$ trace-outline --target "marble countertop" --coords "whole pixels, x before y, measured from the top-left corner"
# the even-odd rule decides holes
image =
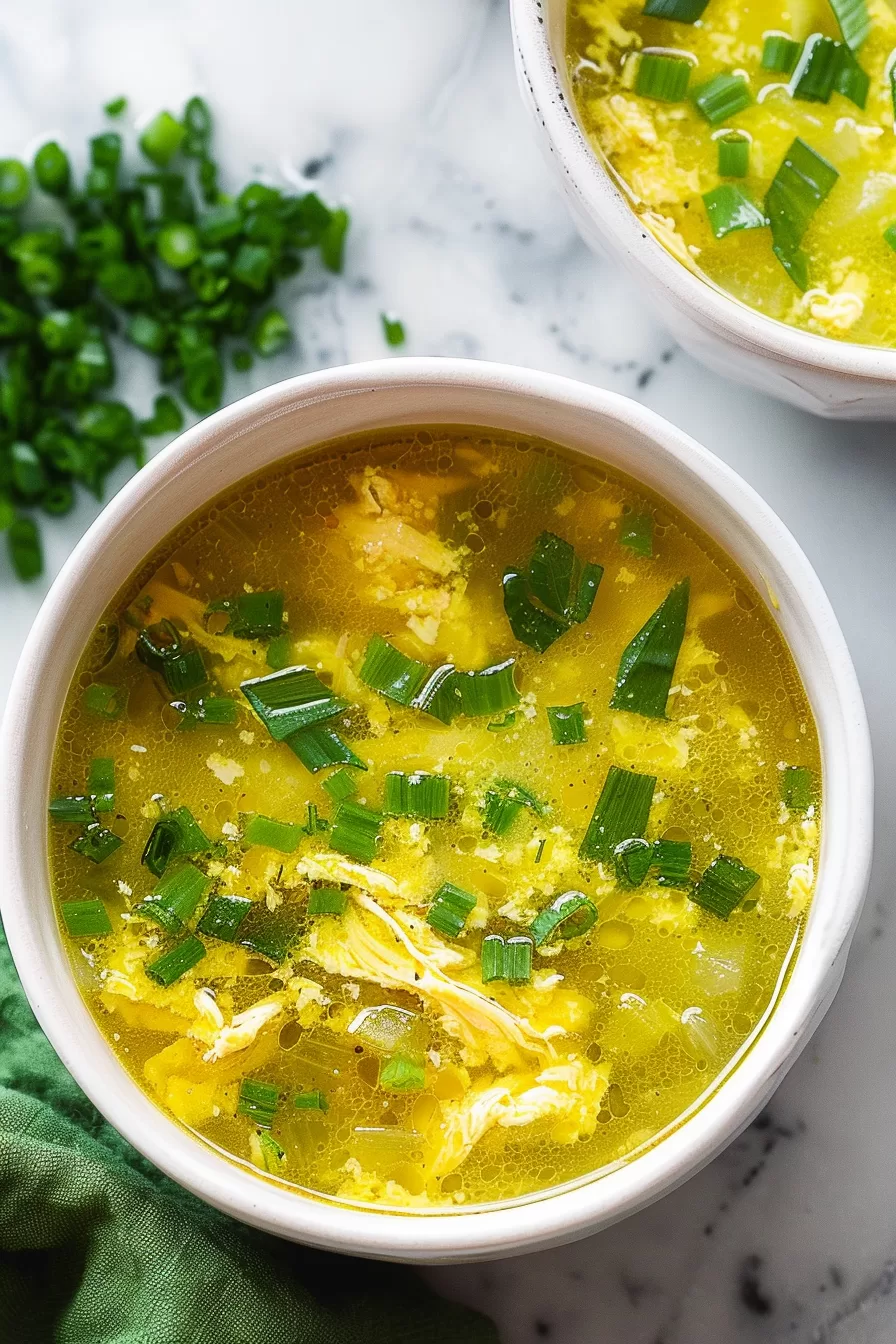
[[[487,1265],[428,1271],[435,1286],[493,1314],[506,1344],[740,1344],[814,1341],[818,1344],[883,1344],[896,1338],[896,1034],[891,1027],[896,936],[891,911],[896,842],[888,784],[896,772],[896,714],[893,709],[896,458],[891,427],[828,424],[724,382],[696,366],[672,342],[618,273],[584,249],[534,147],[516,89],[503,0],[255,1],[249,6],[230,0],[32,0],[0,8],[0,153],[21,153],[50,131],[79,146],[97,128],[99,105],[125,91],[138,115],[202,91],[216,112],[226,177],[260,169],[290,179],[313,172],[324,195],[349,201],[354,220],[343,281],[295,280],[290,303],[300,335],[299,350],[228,382],[230,398],[288,373],[386,354],[377,317],[387,307],[405,319],[409,354],[472,356],[545,368],[634,396],[680,425],[742,473],[777,509],[808,553],[829,592],[855,659],[872,726],[879,783],[877,854],[871,891],[841,992],[821,1029],[760,1120],[715,1163],[673,1195],[615,1228],[565,1249]],[[24,588],[14,582],[0,557],[0,592],[4,609],[0,678],[3,693],[47,583]],[[49,580],[97,508],[84,498],[69,518],[46,529]],[[128,366],[133,401],[148,408],[149,383],[136,360]]]

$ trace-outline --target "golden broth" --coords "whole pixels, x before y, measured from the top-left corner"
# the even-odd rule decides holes
[[[51,819],[48,840],[58,902],[101,900],[113,931],[67,939],[82,992],[112,1049],[142,1087],[184,1125],[237,1159],[323,1195],[424,1208],[508,1199],[592,1173],[649,1143],[705,1094],[772,1005],[810,899],[818,837],[816,809],[787,811],[780,798],[784,765],[821,769],[814,723],[790,655],[766,607],[737,568],[688,519],[621,475],[544,443],[487,430],[437,428],[389,432],[337,443],[254,479],[209,506],[165,542],[122,592],[85,653],[66,704],[53,771],[53,795],[82,796],[93,758],[114,759],[114,807],[97,815],[124,843],[99,864],[70,848],[80,826]],[[352,801],[380,809],[388,771],[444,773],[451,780],[448,816],[440,820],[385,819],[376,857],[362,862],[335,851],[332,822],[338,803],[286,744],[274,740],[239,691],[241,681],[270,674],[267,643],[221,633],[227,615],[205,616],[210,601],[249,590],[283,589],[288,629],[276,660],[309,667],[352,707],[330,720],[366,768],[346,767],[358,787]],[[721,853],[737,857],[761,879],[726,921],[695,904],[693,886],[661,886],[655,868],[639,886],[626,885],[613,862],[583,862],[578,852],[611,765],[657,777],[646,838],[692,841],[691,882]],[[542,530],[558,534],[605,568],[591,613],[540,654],[514,638],[502,605],[502,573],[528,559]],[[512,658],[520,702],[512,711],[442,722],[372,691],[360,678],[372,634],[431,667],[449,660],[466,671]],[[610,708],[621,653],[674,585],[690,577],[690,607],[664,719]],[[140,858],[158,820],[187,806],[213,847],[189,860],[212,881],[184,928],[171,933],[136,910],[159,883]],[[234,724],[201,723],[186,732],[163,678],[134,655],[140,630],[166,619],[195,642],[208,670],[212,696],[239,701]],[[199,930],[204,958],[167,986],[144,969],[193,932],[211,895],[251,900],[249,920],[289,922],[292,952],[282,961]],[[529,983],[483,982],[479,951],[487,933],[528,938],[537,916],[567,890],[581,893],[599,917],[584,933],[535,947]],[[427,923],[434,895],[447,880],[476,900],[457,938]],[[487,831],[482,807],[503,778],[533,793],[502,834]],[[247,840],[252,814],[303,827],[290,854]],[[586,742],[554,744],[545,708],[581,703]],[[342,890],[344,914],[308,914],[309,887]],[[274,1117],[253,1109],[247,1079],[280,1092]],[[652,555],[631,549],[635,520],[653,522]],[[187,866],[171,858],[166,876]]]
[[[864,110],[835,90],[826,103],[791,96],[788,74],[761,68],[765,35],[786,34],[802,45],[813,34],[839,40],[837,23],[828,0],[756,0],[711,0],[697,24],[644,16],[641,0],[571,0],[568,13],[567,56],[579,114],[593,145],[607,155],[644,224],[674,256],[750,306],[771,317],[823,336],[886,347],[896,345],[896,311],[891,301],[896,255],[883,234],[896,217],[896,143],[888,64],[896,43],[896,16],[885,0],[868,0],[871,30],[856,55],[870,81]],[[796,136],[827,161],[840,175],[810,220],[801,244],[807,263],[805,292],[796,285],[772,251],[773,237],[768,226],[743,229],[715,239],[702,196],[723,184],[740,189],[762,211],[770,184]],[[694,59],[687,95],[669,104],[637,94],[633,85],[640,50],[671,49]],[[691,95],[704,83],[723,72],[745,77],[751,98],[749,106],[713,126],[698,110]],[[720,176],[717,140],[730,132],[741,132],[749,140],[749,165],[745,177]]]

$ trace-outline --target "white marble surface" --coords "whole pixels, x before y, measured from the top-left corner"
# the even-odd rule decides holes
[[[865,692],[874,737],[879,785],[879,836],[872,890],[840,996],[815,1040],[773,1101],[769,1117],[684,1188],[623,1225],[566,1249],[486,1266],[432,1271],[435,1285],[494,1314],[506,1344],[549,1339],[561,1344],[747,1344],[791,1340],[833,1344],[883,1344],[896,1339],[896,1042],[892,1005],[896,936],[891,913],[895,851],[891,796],[896,763],[893,702],[896,461],[889,427],[830,426],[703,373],[677,350],[625,282],[581,246],[532,144],[515,88],[506,12],[500,0],[242,0],[31,0],[0,6],[0,153],[19,153],[49,131],[82,145],[104,100],[127,91],[137,114],[203,91],[217,114],[222,159],[234,182],[254,167],[293,175],[311,160],[323,160],[321,188],[351,203],[355,215],[344,282],[299,277],[292,293],[301,350],[229,383],[229,396],[290,372],[384,354],[377,313],[394,308],[408,324],[408,353],[468,355],[542,367],[631,394],[677,422],[738,469],[781,512],[817,567],[845,629]],[[2,690],[46,585],[16,586],[0,559]],[[50,577],[96,510],[84,499],[71,519],[46,529]],[[131,394],[148,406],[149,384],[133,361]]]

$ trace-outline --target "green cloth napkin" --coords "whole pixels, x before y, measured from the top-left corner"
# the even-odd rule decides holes
[[[435,1298],[409,1269],[311,1251],[247,1229],[200,1202],[163,1177],[101,1118],[60,1062],[32,1016],[0,930],[0,1340],[25,1344],[456,1344],[498,1344],[494,1326],[471,1311]]]

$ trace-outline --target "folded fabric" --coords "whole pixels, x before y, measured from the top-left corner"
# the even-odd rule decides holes
[[[469,1310],[437,1299],[409,1269],[311,1251],[244,1228],[181,1190],[142,1158],[104,1121],[67,1073],[33,1018],[0,933],[0,1339],[21,1344],[454,1344],[498,1344],[493,1325]]]

